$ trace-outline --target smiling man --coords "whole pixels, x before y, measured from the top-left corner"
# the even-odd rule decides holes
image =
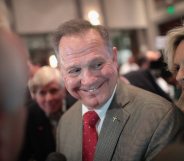
[[[109,52],[107,47],[105,45],[98,32],[92,29],[90,29],[87,34],[83,33],[79,36],[63,37],[60,42],[60,53],[64,53],[60,55],[60,60],[63,60],[61,65],[61,69],[63,69],[64,78],[68,89],[71,94],[75,97],[82,100],[83,103],[88,107],[93,109],[98,108],[106,102],[111,96],[117,82],[117,63],[116,48]]]
[[[179,130],[183,128],[182,122],[184,121],[182,113],[170,103],[164,99],[158,96],[124,83],[118,79],[118,74],[117,49],[113,47],[109,38],[108,31],[102,26],[93,26],[88,21],[82,20],[71,20],[60,26],[54,35],[54,47],[57,53],[60,64],[60,68],[66,87],[70,94],[79,100],[75,105],[66,112],[60,120],[57,135],[57,151],[65,155],[68,161],[126,161],[147,161],[152,159],[160,150],[174,139]]]

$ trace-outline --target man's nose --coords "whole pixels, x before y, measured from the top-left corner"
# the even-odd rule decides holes
[[[89,85],[94,83],[95,82],[97,78],[96,79],[96,74],[92,71],[89,69],[85,69],[87,70],[84,70],[81,76],[81,83],[85,85]]]

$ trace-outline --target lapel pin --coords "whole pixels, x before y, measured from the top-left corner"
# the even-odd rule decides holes
[[[120,120],[116,117],[118,116],[114,116],[113,118],[113,122],[118,121]]]

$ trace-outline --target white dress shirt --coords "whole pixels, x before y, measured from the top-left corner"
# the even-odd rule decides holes
[[[118,85],[116,85],[114,90],[111,96],[107,102],[101,107],[97,109],[94,109],[94,110],[98,115],[100,119],[99,120],[97,123],[96,127],[97,129],[98,135],[100,134],[101,128],[106,115],[106,113],[109,107],[116,90],[116,86]],[[90,111],[83,103],[82,106],[82,117],[86,112]]]

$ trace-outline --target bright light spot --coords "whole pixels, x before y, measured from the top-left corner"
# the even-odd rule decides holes
[[[99,25],[100,23],[99,17],[99,13],[97,11],[93,10],[92,10],[88,12],[88,17],[90,22],[94,25]]]
[[[49,58],[49,63],[52,68],[56,68],[58,66],[58,62],[55,55],[51,55]]]

